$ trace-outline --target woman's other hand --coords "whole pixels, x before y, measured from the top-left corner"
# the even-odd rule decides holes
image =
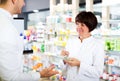
[[[69,56],[69,52],[65,50],[62,50],[61,53],[62,56]]]
[[[72,66],[76,66],[80,67],[80,61],[78,59],[74,58],[69,58],[69,59],[65,61],[68,65]]]
[[[69,52],[65,50],[62,50],[61,52],[61,56],[65,56],[63,57],[66,58],[69,56]],[[66,59],[63,59],[64,64],[66,64]]]

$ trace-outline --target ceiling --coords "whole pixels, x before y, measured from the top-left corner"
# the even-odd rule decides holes
[[[79,5],[85,5],[86,0],[79,0],[80,4],[79,2]],[[94,4],[102,2],[102,0],[93,0],[94,2]]]
[[[31,11],[36,9],[40,9],[38,10],[43,9],[48,9],[49,7],[49,0],[35,0],[37,1],[31,0],[25,0],[26,2],[26,6],[23,8],[23,12],[26,12]],[[99,12],[103,11],[102,10],[102,0],[93,0],[94,2],[94,11]],[[113,14],[118,14],[116,15],[120,14],[120,6],[118,5],[113,5],[115,6],[110,6],[110,13]],[[108,2],[108,1],[109,0],[104,0],[104,3],[106,1],[106,4],[119,3],[116,1],[119,1],[120,3],[120,0],[113,0],[112,2],[112,0]],[[85,5],[86,0],[79,0],[80,3],[79,4],[80,8],[82,6],[86,6]],[[73,1],[71,0],[67,0],[68,3],[71,3]],[[58,4],[60,1],[60,0],[56,0]]]
[[[110,14],[112,15],[116,15],[119,16],[120,14],[120,0],[111,0],[109,3],[108,0],[104,0],[104,4],[102,4],[102,0],[94,0],[94,4],[93,8],[94,6],[94,11],[97,12],[102,12],[102,8],[104,5],[108,5],[110,10]],[[80,2],[79,6],[85,6],[85,1],[87,0],[80,0]]]
[[[85,5],[86,0],[79,0],[80,3],[79,4],[80,6]],[[99,3],[103,1],[101,0],[93,0],[95,5],[95,3]],[[72,3],[72,0],[67,0],[67,3],[70,4]],[[60,0],[56,0],[56,4],[60,3]]]

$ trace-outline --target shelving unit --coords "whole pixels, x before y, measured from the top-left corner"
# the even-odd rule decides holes
[[[43,54],[47,56],[47,54],[52,56],[54,57],[60,54],[60,52],[65,46],[68,38],[71,37],[77,36],[77,34],[75,28],[74,19],[77,13],[83,9],[79,9],[79,1],[81,0],[72,0],[72,4],[67,4],[67,0],[60,0],[60,3],[56,4],[56,0],[50,0],[50,16],[47,17],[47,21],[45,25],[46,26],[44,30],[45,30],[44,33],[45,34],[38,32],[40,35],[41,36],[37,36],[41,39],[38,39],[36,43],[40,46],[38,46],[41,50],[41,43],[43,46],[44,50],[45,51],[41,53],[45,53]],[[102,36],[104,40],[105,38],[105,43],[108,42],[112,45],[111,48],[105,46],[105,50],[107,50],[106,54],[105,63],[109,63],[107,64],[105,64],[105,69],[106,73],[110,73],[102,76],[105,77],[107,76],[107,80],[102,79],[102,81],[111,81],[112,78],[114,77],[118,77],[118,73],[117,70],[120,70],[120,35],[120,19],[114,20],[116,19],[110,19],[110,7],[108,6],[101,6],[102,8],[101,15],[102,13],[102,20],[101,20],[98,22],[103,24],[101,25],[105,27],[103,28],[107,30],[102,30],[101,38]],[[93,0],[90,0],[86,2],[86,11],[94,11],[93,8]],[[117,68],[116,72],[112,69],[114,68]],[[118,81],[120,81],[119,77],[117,80]],[[110,77],[108,78],[108,75],[110,74]],[[117,75],[115,75],[115,74],[117,71]],[[110,80],[108,79],[110,78]],[[37,57],[37,54],[36,55]],[[112,74],[114,75],[111,75]]]
[[[110,14],[110,6],[104,6],[106,7],[102,9],[104,10],[106,10],[102,12],[103,16],[102,20],[101,23],[102,21],[102,26],[104,26],[104,28],[102,32],[102,36],[104,40],[106,53],[105,62],[105,70],[104,68],[105,72],[103,74],[103,78],[104,80],[102,81],[119,81],[120,79],[120,72],[119,74],[120,66],[120,32],[119,34],[120,30],[120,24],[119,26],[120,22],[120,19],[118,18],[119,19],[115,18],[117,19],[113,18],[109,18],[113,16],[113,14]]]
[[[48,31],[47,29],[46,37],[48,38],[47,41],[48,43],[48,41],[51,42],[51,46],[50,44],[45,47],[50,48],[52,46],[54,46],[53,48],[55,49],[51,52],[57,53],[55,54],[60,54],[60,51],[65,47],[67,40],[70,36],[77,36],[77,34],[75,28],[74,29],[75,25],[74,20],[77,13],[78,13],[79,7],[79,0],[72,0],[72,4],[68,4],[67,1],[68,0],[60,0],[60,3],[56,4],[57,3],[56,0],[50,0],[50,16],[47,17],[47,25],[49,29]],[[48,51],[50,52],[50,50],[45,50]]]

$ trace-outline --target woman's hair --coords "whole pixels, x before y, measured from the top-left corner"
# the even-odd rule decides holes
[[[0,5],[3,4],[4,4],[9,0],[0,0]]]
[[[77,15],[75,19],[75,23],[82,23],[86,25],[88,27],[89,31],[90,32],[96,28],[98,23],[96,16],[91,12],[81,11],[83,12],[81,12]]]

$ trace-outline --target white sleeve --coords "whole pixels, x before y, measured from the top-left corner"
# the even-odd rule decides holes
[[[11,36],[12,35],[8,36],[6,32],[6,34],[4,33],[6,36],[1,36],[4,34],[1,34],[2,30],[0,33],[0,38],[3,40],[0,40],[0,78],[4,81],[39,81],[40,77],[40,74],[38,72],[28,73],[23,73],[23,63],[22,54],[22,50],[18,49],[20,48],[18,44],[17,42],[16,44],[16,39],[13,43],[14,38],[13,40]]]
[[[17,76],[16,75],[15,81],[39,81],[40,79],[40,74],[36,72],[31,72],[29,73],[22,73]]]
[[[38,81],[40,78],[40,74],[37,72],[23,73],[23,68],[22,70],[23,64],[22,66],[23,59],[21,58],[21,54],[19,53],[20,54],[15,54],[18,52],[15,52],[15,48],[13,46],[12,48],[10,44],[6,44],[2,43],[4,44],[0,44],[0,55],[1,53],[0,58],[0,76],[3,80],[8,81]],[[7,50],[2,50],[5,49]]]
[[[40,77],[40,74],[36,72],[32,73],[23,73],[23,64],[22,53],[23,49],[21,49],[23,45],[19,44],[22,42],[19,40],[19,36],[18,33],[12,24],[8,17],[3,16],[1,12],[0,14],[0,18],[3,18],[1,19],[0,20],[0,81],[2,80],[3,81],[39,81]]]
[[[95,48],[93,53],[94,57],[93,64],[91,65],[86,64],[83,62],[80,63],[79,73],[88,77],[97,78],[99,78],[103,71],[104,65],[104,57],[105,53],[104,52],[104,48],[102,44],[97,44]]]

